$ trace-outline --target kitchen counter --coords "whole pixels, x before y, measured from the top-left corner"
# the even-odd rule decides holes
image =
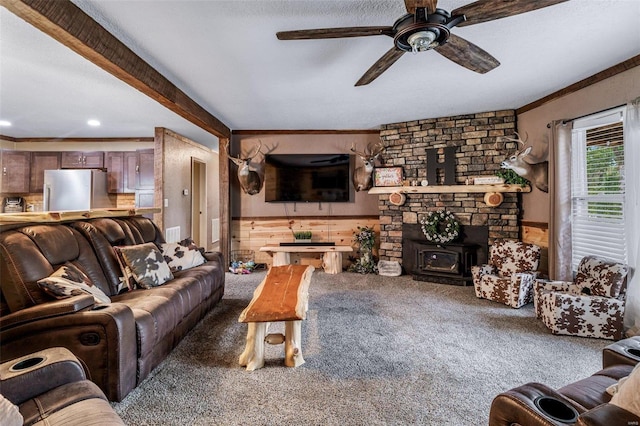
[[[149,214],[162,212],[160,208],[114,208],[112,209],[99,209],[83,211],[58,211],[32,212],[10,213],[0,213],[0,226],[31,223],[53,223],[77,220],[90,218],[113,217],[120,217]]]

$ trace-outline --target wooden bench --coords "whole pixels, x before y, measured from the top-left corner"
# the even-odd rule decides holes
[[[258,250],[262,252],[267,252],[273,256],[273,266],[278,266],[285,265],[290,263],[290,253],[323,253],[323,268],[326,273],[331,274],[337,274],[342,272],[342,252],[349,252],[353,251],[353,247],[344,245],[326,246],[316,246],[312,245],[306,246],[285,246],[267,245]]]
[[[248,323],[248,329],[245,349],[238,359],[240,364],[250,371],[264,367],[264,343],[279,344],[284,342],[285,360],[285,366],[296,367],[304,363],[301,346],[301,323],[306,317],[306,312],[308,308],[308,289],[314,267],[307,265],[272,266],[264,279],[254,292],[253,298],[247,307],[240,313],[239,322]],[[285,321],[285,334],[267,334],[269,322]]]

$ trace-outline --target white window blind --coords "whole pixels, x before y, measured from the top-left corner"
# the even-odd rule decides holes
[[[618,108],[607,112],[575,121],[572,134],[572,267],[575,272],[580,261],[586,255],[595,255],[627,264],[627,253],[624,210],[625,194],[623,108]]]

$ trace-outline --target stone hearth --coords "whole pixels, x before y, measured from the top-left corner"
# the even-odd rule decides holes
[[[420,182],[427,177],[426,150],[432,148],[438,149],[438,162],[444,162],[444,147],[455,147],[455,183],[463,186],[468,177],[484,175],[494,175],[506,154],[495,150],[496,139],[502,136],[512,136],[516,130],[516,116],[513,110],[497,111],[388,124],[382,127],[381,140],[387,149],[383,155],[385,166],[402,166],[406,181]],[[488,230],[488,246],[497,238],[518,239],[520,233],[521,193],[504,193],[504,201],[499,207],[489,207],[484,201],[483,193],[440,193],[436,194],[406,194],[406,202],[400,206],[390,204],[388,194],[379,195],[380,225],[380,246],[379,255],[381,259],[402,262],[403,242],[403,224],[418,224],[419,216],[427,212],[446,209],[453,212],[463,226],[486,226]],[[437,185],[444,183],[444,175],[439,170]],[[508,149],[515,147],[507,143]]]

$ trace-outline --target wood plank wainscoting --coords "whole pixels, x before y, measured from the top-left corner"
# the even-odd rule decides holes
[[[378,216],[357,217],[297,217],[288,219],[283,217],[259,217],[233,218],[231,232],[231,250],[253,250],[256,262],[272,265],[272,257],[266,253],[259,251],[261,246],[293,241],[292,231],[311,230],[313,234],[313,241],[332,241],[339,245],[351,245],[354,249],[354,255],[357,247],[353,242],[353,236],[359,226],[372,226],[379,238],[380,225]],[[543,222],[532,222],[522,221],[521,226],[522,241],[539,245],[542,249],[540,269],[543,274],[548,274],[548,224]],[[313,254],[292,254],[291,263],[312,265],[317,268],[321,268],[321,256]],[[349,265],[348,256],[343,256],[343,267]],[[376,246],[380,246],[378,240]]]
[[[549,265],[548,250],[549,244],[548,223],[541,222],[521,221],[521,238],[523,242],[535,244],[541,247],[541,256],[539,269],[541,274],[548,275]]]
[[[337,245],[351,245],[354,249],[353,256],[358,247],[353,241],[354,233],[358,231],[358,227],[372,226],[379,237],[379,216],[336,216],[332,217],[312,216],[304,217],[257,217],[233,218],[231,228],[231,250],[253,250],[256,263],[272,264],[272,257],[267,253],[259,251],[261,247],[282,242],[294,242],[293,231],[311,230],[313,234],[312,241],[323,242],[333,242]],[[291,263],[306,265],[311,265],[317,268],[321,267],[321,253],[309,253],[299,254],[291,253]],[[343,267],[347,267],[349,263],[348,254],[343,256]]]

